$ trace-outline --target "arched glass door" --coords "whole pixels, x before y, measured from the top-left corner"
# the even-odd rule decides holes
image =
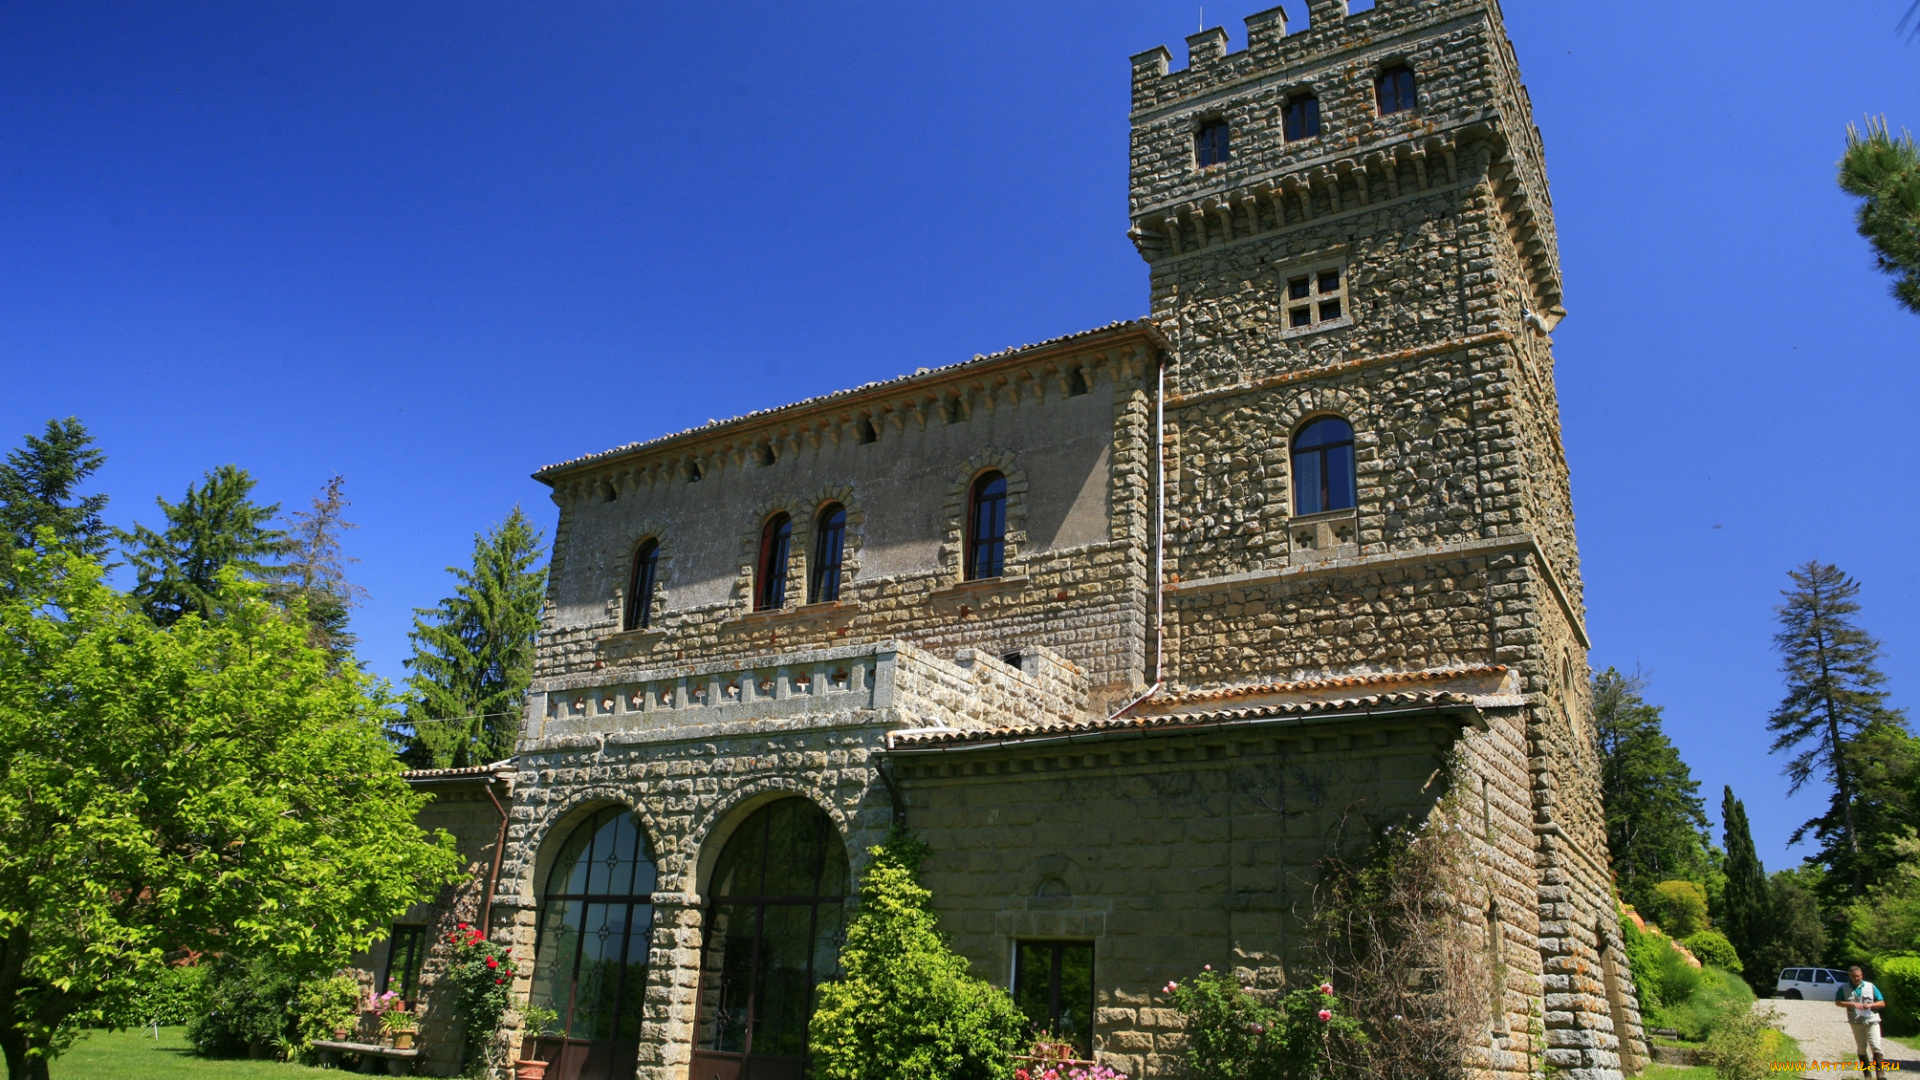
[[[706,914],[698,1031],[691,1080],[799,1080],[807,1074],[806,1039],[817,985],[835,976],[843,933],[849,866],[843,842],[826,813],[806,799],[788,797],[755,811],[727,841],[714,870]]]
[[[569,835],[548,877],[542,901],[531,1002],[558,1011],[568,1059],[586,1058],[579,1080],[628,1080],[634,1076],[644,1001],[656,870],[636,814],[615,806],[599,812]]]

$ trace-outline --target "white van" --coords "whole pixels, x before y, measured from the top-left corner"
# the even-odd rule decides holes
[[[1775,988],[1775,997],[1791,1000],[1812,1000],[1829,1001],[1834,1000],[1840,988],[1851,983],[1848,972],[1822,968],[1788,968],[1782,970]]]

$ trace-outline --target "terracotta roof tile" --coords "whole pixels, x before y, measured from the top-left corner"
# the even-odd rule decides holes
[[[1289,682],[1231,686],[1222,688],[1164,694],[1139,702],[1156,709],[1187,704],[1230,700],[1240,698],[1400,684],[1443,682],[1465,678],[1502,676],[1509,670],[1505,665],[1476,665],[1462,667],[1403,672],[1373,673]]]

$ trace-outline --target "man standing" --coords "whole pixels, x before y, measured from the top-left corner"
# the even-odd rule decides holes
[[[1885,1067],[1880,1029],[1881,1022],[1880,1011],[1884,1009],[1885,999],[1875,984],[1864,980],[1862,968],[1857,964],[1849,968],[1850,982],[1836,992],[1836,1005],[1849,1010],[1849,1019],[1862,1069],[1863,1076],[1872,1078],[1874,1071],[1884,1071]]]

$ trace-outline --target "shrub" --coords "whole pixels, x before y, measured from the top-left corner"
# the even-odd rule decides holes
[[[1640,932],[1628,919],[1621,919],[1630,968],[1644,1010],[1686,1000],[1698,987],[1701,979],[1700,970],[1692,967],[1662,934]]]
[[[463,922],[447,935],[449,962],[438,984],[453,991],[454,1012],[463,1030],[462,1066],[469,1075],[483,1072],[492,1066],[498,1050],[495,1037],[512,1002],[511,989],[518,971],[508,949],[489,940],[483,932]]]
[[[1331,1038],[1365,1039],[1359,1022],[1344,1013],[1330,983],[1290,992],[1275,1005],[1265,1004],[1229,977],[1208,969],[1183,984],[1171,983],[1167,986],[1184,1018],[1186,1075],[1195,1080],[1311,1080],[1326,1072]]]
[[[207,963],[195,1015],[188,1024],[187,1037],[197,1053],[206,1056],[236,1056],[246,1054],[252,1045],[286,1047],[296,1042],[293,1023],[300,980],[266,960],[222,956]]]
[[[204,992],[202,984],[208,969],[195,965],[167,965],[154,974],[138,992],[103,1017],[105,1026],[115,1028],[136,1028],[156,1023],[164,1026],[186,1024],[196,1016]]]
[[[1743,1012],[1726,1014],[1708,1038],[1701,1055],[1705,1063],[1712,1068],[1718,1080],[1765,1080],[1771,1071],[1773,1062],[1798,1056],[1782,1032],[1772,1026],[1778,1013],[1757,1014],[1749,1009]]]
[[[1676,939],[1684,939],[1709,926],[1706,890],[1701,885],[1685,880],[1668,880],[1655,885],[1654,907],[1656,920],[1663,930]]]
[[[1874,961],[1874,980],[1887,1000],[1884,1023],[1888,1034],[1905,1035],[1920,1033],[1920,956],[1884,956]]]
[[[1745,1015],[1751,1012],[1756,997],[1742,979],[1722,969],[1711,967],[1697,970],[1687,967],[1695,982],[1692,991],[1686,996],[1670,1003],[1664,1003],[1649,1011],[1655,1025],[1670,1027],[1680,1032],[1681,1038],[1695,1042],[1706,1040],[1730,1016]]]
[[[929,891],[918,883],[917,871],[928,849],[907,835],[897,833],[882,846],[871,849],[872,860],[860,880],[859,906],[849,922],[840,959],[843,976],[821,986],[808,1037],[816,1080],[1011,1080],[1014,1055],[1025,1046],[1027,1022],[1009,994],[971,975],[967,960],[952,951],[938,931]]]
[[[1682,942],[1694,956],[1704,964],[1717,967],[1736,973],[1742,973],[1744,968],[1736,950],[1727,937],[1716,929],[1703,929],[1690,935]]]
[[[359,983],[348,975],[336,975],[328,978],[309,981],[299,988],[295,1001],[296,1017],[295,1034],[297,1047],[304,1049],[317,1039],[331,1039],[336,1028],[356,1026],[360,1009]]]

